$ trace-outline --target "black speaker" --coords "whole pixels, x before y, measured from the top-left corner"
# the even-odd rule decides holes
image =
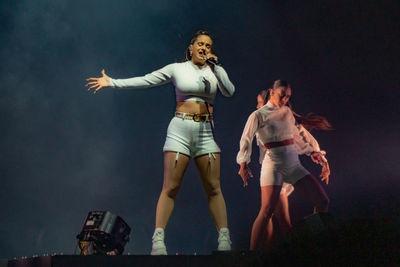
[[[86,219],[80,234],[77,235],[78,243],[82,255],[103,255],[107,254],[112,255],[122,254],[126,243],[130,240],[129,234],[130,236],[131,229],[125,221],[120,217],[113,214],[108,211],[90,211]]]

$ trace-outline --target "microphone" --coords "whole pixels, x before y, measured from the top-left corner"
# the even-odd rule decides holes
[[[215,66],[215,65],[219,66],[221,65],[218,60],[213,57],[208,58],[207,56],[206,58],[206,62]]]

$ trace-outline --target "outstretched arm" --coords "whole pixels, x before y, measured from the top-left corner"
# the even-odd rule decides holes
[[[96,92],[102,88],[108,86],[120,89],[143,88],[155,86],[160,85],[166,83],[170,81],[173,74],[175,64],[170,64],[160,69],[155,71],[154,71],[144,76],[125,79],[114,79],[106,75],[102,69],[102,77],[98,78],[88,78],[89,83],[86,85],[89,86],[89,90],[94,90]]]
[[[86,85],[88,88],[89,86],[88,91],[93,90],[94,94],[95,93],[102,88],[110,86],[110,77],[106,75],[104,69],[101,71],[102,77],[97,78],[93,78],[93,77],[87,79],[88,83]]]

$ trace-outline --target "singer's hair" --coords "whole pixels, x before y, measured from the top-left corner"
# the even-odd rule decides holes
[[[191,58],[189,46],[194,44],[198,37],[202,35],[206,35],[206,36],[210,37],[211,40],[213,40],[211,33],[205,30],[198,30],[192,37],[192,38],[188,47],[186,48],[185,53],[184,61],[188,61],[192,59]]]
[[[292,111],[296,121],[296,123],[300,124],[308,130],[314,130],[312,129],[321,130],[333,130],[333,127],[325,117],[313,113],[309,113],[306,115],[301,115],[299,114],[294,111],[290,102],[286,102],[288,103],[286,104]],[[286,81],[280,80],[276,80],[273,84],[272,88],[271,88],[267,90],[261,90],[258,95],[260,95],[264,101],[264,104],[266,104],[270,97],[270,92],[271,90],[275,90],[281,87],[289,88],[290,86]]]

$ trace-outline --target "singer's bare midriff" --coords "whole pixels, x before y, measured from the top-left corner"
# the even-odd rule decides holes
[[[212,115],[213,110],[213,106],[209,104],[207,104],[208,106],[208,112],[207,109],[206,103],[202,102],[194,101],[180,101],[176,102],[176,111],[178,112],[196,114],[208,114],[209,111]]]

